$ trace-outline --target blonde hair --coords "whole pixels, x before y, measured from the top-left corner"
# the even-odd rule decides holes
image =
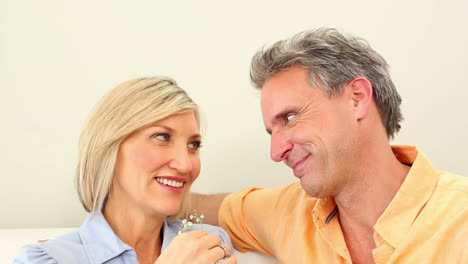
[[[176,82],[170,78],[161,76],[142,78],[130,80],[119,85],[110,91],[100,100],[91,113],[82,131],[79,141],[79,154],[75,182],[79,198],[85,210],[94,213],[102,211],[112,184],[117,156],[120,145],[129,135],[158,121],[172,115],[189,111],[193,112],[200,127],[200,121],[198,107],[183,89],[177,86]],[[184,201],[179,212],[183,212]]]

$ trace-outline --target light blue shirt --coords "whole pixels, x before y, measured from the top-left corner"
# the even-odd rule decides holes
[[[75,263],[104,264],[137,264],[138,262],[136,253],[134,249],[119,239],[107,222],[102,214],[98,214],[94,215],[90,214],[80,228],[72,232],[48,241],[34,244],[23,247],[19,257],[14,260],[14,264],[28,263],[35,264],[71,264]],[[161,252],[165,250],[173,239],[177,236],[181,221],[168,222],[165,220],[163,228],[163,240]],[[203,224],[203,226],[194,223],[191,230],[199,230],[203,228],[207,233],[218,235],[223,243],[233,247],[230,238],[226,232],[220,227]]]

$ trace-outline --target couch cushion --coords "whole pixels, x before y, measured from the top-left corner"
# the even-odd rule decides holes
[[[36,243],[39,239],[51,239],[63,234],[70,232],[77,228],[40,228],[36,229],[0,229],[0,263],[12,263],[15,257],[19,255],[21,249],[24,245]],[[239,264],[248,264],[252,263],[259,264],[267,264],[278,263],[275,259],[262,253],[253,251],[244,253],[234,250]]]

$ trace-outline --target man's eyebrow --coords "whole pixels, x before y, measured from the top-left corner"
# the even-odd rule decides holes
[[[274,124],[278,122],[279,121],[283,121],[286,114],[287,115],[289,113],[298,111],[295,109],[297,108],[290,106],[292,107],[287,107],[278,113],[272,118],[271,123]],[[270,128],[269,130],[268,128],[266,129],[267,133],[271,135],[272,132]]]

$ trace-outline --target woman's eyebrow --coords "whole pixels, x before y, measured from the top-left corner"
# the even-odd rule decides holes
[[[151,125],[150,127],[162,128],[171,132],[175,131],[174,130],[173,128],[163,125]]]
[[[201,135],[197,133],[195,134],[194,134],[189,138],[195,139],[193,138],[201,139]]]
[[[164,129],[169,131],[170,132],[175,133],[176,131],[176,130],[168,126],[162,125],[152,125],[151,127],[163,128]],[[196,133],[190,136],[191,139],[196,138],[200,138],[201,140],[201,135],[198,133]]]

